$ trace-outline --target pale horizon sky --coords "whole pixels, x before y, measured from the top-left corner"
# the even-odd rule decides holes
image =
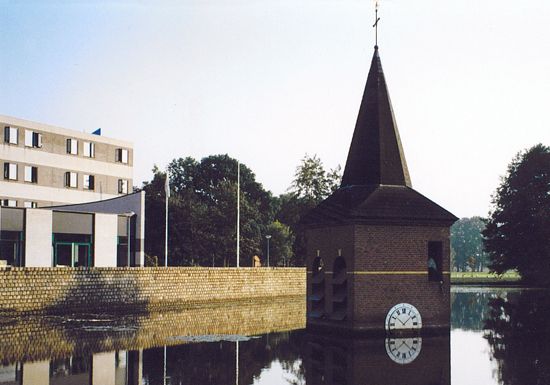
[[[191,156],[197,159],[213,154],[229,154],[254,170],[257,180],[276,195],[284,192],[291,183],[296,166],[305,154],[318,154],[327,168],[344,167],[373,50],[374,1],[370,0],[268,0],[102,1],[0,1],[0,49],[4,56],[0,64],[0,114],[88,132],[101,127],[105,136],[132,141],[135,149],[134,186],[151,178],[153,164],[164,168],[173,158]],[[488,215],[491,197],[514,154],[539,142],[549,146],[548,103],[550,91],[550,2],[542,0],[522,2],[508,0],[462,1],[420,0],[380,0],[380,54],[414,188],[458,216]]]

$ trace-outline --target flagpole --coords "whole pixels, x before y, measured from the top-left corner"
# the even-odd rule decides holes
[[[237,260],[236,265],[238,269],[240,266],[240,163],[241,162],[237,161],[237,251],[236,258]]]
[[[168,265],[168,203],[170,195],[169,182],[169,174],[167,169],[166,173],[165,186],[165,259],[165,267],[169,266]]]

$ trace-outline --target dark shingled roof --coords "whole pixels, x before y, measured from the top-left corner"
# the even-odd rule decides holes
[[[408,170],[384,76],[377,47],[376,46],[370,69],[354,132],[342,181],[340,188],[306,215],[302,220],[302,224],[311,226],[333,224],[356,223],[419,225],[440,225],[449,226],[457,219],[454,215],[416,191],[412,187]]]
[[[384,185],[365,185],[361,186],[350,186],[340,188],[306,215],[301,224],[310,225],[340,224],[351,223],[361,223],[376,224],[380,223],[410,225],[450,225],[458,219],[454,215],[408,186]]]
[[[395,185],[404,185],[412,187],[406,162],[397,127],[377,47],[376,46],[373,57],[357,119],[344,173],[341,186],[378,184]]]

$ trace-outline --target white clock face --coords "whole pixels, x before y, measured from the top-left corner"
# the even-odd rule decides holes
[[[420,352],[422,343],[422,339],[419,337],[413,337],[411,338],[386,338],[385,343],[387,353],[390,358],[395,362],[399,364],[406,364],[410,363],[415,360],[418,356]]]
[[[421,329],[422,325],[422,321],[420,313],[412,304],[402,303],[396,305],[390,309],[386,316],[385,327],[387,331],[400,331]]]

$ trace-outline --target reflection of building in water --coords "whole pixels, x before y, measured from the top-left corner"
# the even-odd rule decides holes
[[[318,335],[307,335],[304,352],[306,383],[318,385],[326,384],[335,385],[392,385],[396,384],[421,385],[450,385],[450,337],[414,338],[378,339],[331,339],[322,337]]]
[[[0,367],[0,385],[140,385],[142,376],[142,353],[138,351],[114,351],[90,355],[66,357],[40,361],[20,363],[8,366]]]

